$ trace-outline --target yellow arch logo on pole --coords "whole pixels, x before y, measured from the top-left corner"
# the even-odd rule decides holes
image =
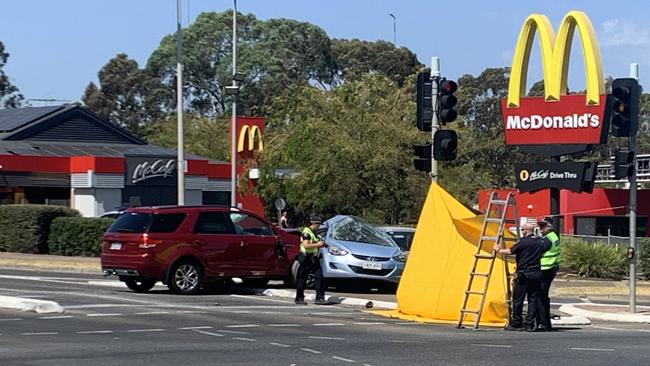
[[[262,151],[263,147],[262,133],[259,127],[254,125],[244,125],[241,129],[239,134],[237,151],[242,153],[245,149],[246,139],[248,143],[246,147],[246,151],[251,151],[255,150]],[[258,145],[256,150],[254,144],[257,139]]]
[[[538,32],[545,86],[545,98],[546,102],[559,101],[561,95],[567,94],[567,79],[572,40],[576,27],[580,36],[584,59],[586,87],[586,105],[600,105],[600,95],[605,94],[605,84],[599,48],[594,29],[589,19],[585,13],[580,11],[571,11],[563,18],[556,36],[550,22],[546,16],[539,14],[533,14],[528,17],[522,26],[514,53],[508,90],[507,107],[512,108],[519,107],[521,96],[525,96],[527,76],[530,53],[536,32]]]

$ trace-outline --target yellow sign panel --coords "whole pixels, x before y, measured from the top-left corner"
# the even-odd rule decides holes
[[[556,36],[549,20],[546,16],[539,14],[533,14],[528,17],[522,26],[513,57],[507,100],[507,108],[519,107],[520,97],[526,95],[526,83],[530,53],[536,32],[539,34],[539,40],[545,86],[545,98],[546,102],[559,101],[560,96],[567,94],[567,78],[572,39],[576,28],[580,36],[584,60],[586,87],[586,105],[598,105],[600,101],[600,95],[605,94],[605,84],[599,48],[594,29],[589,19],[585,13],[580,11],[571,11],[563,18]]]
[[[246,139],[248,143],[246,147],[246,151],[251,151],[255,150],[254,146],[256,139],[258,142],[258,146],[257,150],[262,151],[263,149],[263,143],[261,131],[258,126],[252,125],[254,126],[244,125],[241,129],[239,135],[237,151],[242,153],[245,149]]]

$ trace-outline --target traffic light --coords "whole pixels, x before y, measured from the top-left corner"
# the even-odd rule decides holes
[[[416,157],[414,160],[415,169],[420,171],[431,172],[431,156],[432,152],[430,143],[426,143],[428,144],[413,145]]]
[[[434,136],[434,150],[433,148],[434,159],[438,161],[451,161],[456,159],[457,147],[458,143],[457,133],[452,130],[437,130]]]
[[[639,104],[639,100],[641,92],[641,88],[636,79],[632,78],[621,78],[614,80],[612,86],[610,110],[608,111],[610,115],[611,131],[612,135],[618,137],[628,137],[636,135],[638,126]]]
[[[421,72],[417,74],[416,87],[416,124],[418,129],[422,131],[431,131],[433,113],[432,98],[432,82],[429,72]]]
[[[453,95],[457,89],[457,85],[454,81],[442,79],[439,84],[438,107],[438,115],[439,121],[443,124],[448,122],[452,122],[456,119],[457,115],[457,111],[452,108],[457,104],[457,98]]]
[[[614,157],[614,163],[613,170],[615,179],[620,179],[629,177],[633,175],[635,167],[634,166],[634,158],[635,154],[634,151],[626,151],[616,150]]]

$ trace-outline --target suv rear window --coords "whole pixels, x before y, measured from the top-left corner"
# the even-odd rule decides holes
[[[170,233],[176,231],[182,222],[186,215],[184,213],[156,214],[133,212],[129,212],[122,215],[109,227],[108,232],[137,233]]]

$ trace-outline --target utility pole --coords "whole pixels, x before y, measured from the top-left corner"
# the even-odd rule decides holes
[[[235,94],[232,105],[231,128],[231,203],[231,207],[237,207],[236,196],[236,182],[237,178],[236,167],[237,163],[236,154],[236,136],[237,132],[236,119],[236,110],[237,106],[236,101],[237,97]],[[233,20],[232,51],[232,73],[233,77],[232,84],[233,88],[237,88],[237,81],[235,80],[236,70],[236,26],[237,4],[237,0],[234,0]]]
[[[434,156],[434,139],[435,133],[439,130],[438,107],[437,109],[438,101],[438,84],[441,76],[440,67],[440,62],[439,57],[431,57],[432,97],[433,112],[431,130],[431,175],[432,181],[437,183],[438,179],[438,164]]]
[[[630,187],[629,188],[629,233],[630,247],[634,249],[634,257],[630,260],[629,277],[629,313],[636,313],[636,290],[637,260],[639,250],[636,238],[636,233],[637,187],[637,159],[636,155],[637,135],[637,128],[633,131],[631,131],[629,139],[629,151],[633,154],[632,165],[632,174],[629,178]],[[630,77],[639,79],[639,63],[630,63]]]
[[[177,50],[177,156],[177,188],[178,186],[177,201],[178,205],[185,205],[184,194],[184,176],[185,170],[184,147],[183,111],[183,97],[182,74],[182,50],[181,17],[181,0],[177,0],[177,32],[176,36]]]
[[[396,17],[394,14],[390,13],[388,15],[393,18],[393,43],[394,47],[397,47],[396,42]]]

